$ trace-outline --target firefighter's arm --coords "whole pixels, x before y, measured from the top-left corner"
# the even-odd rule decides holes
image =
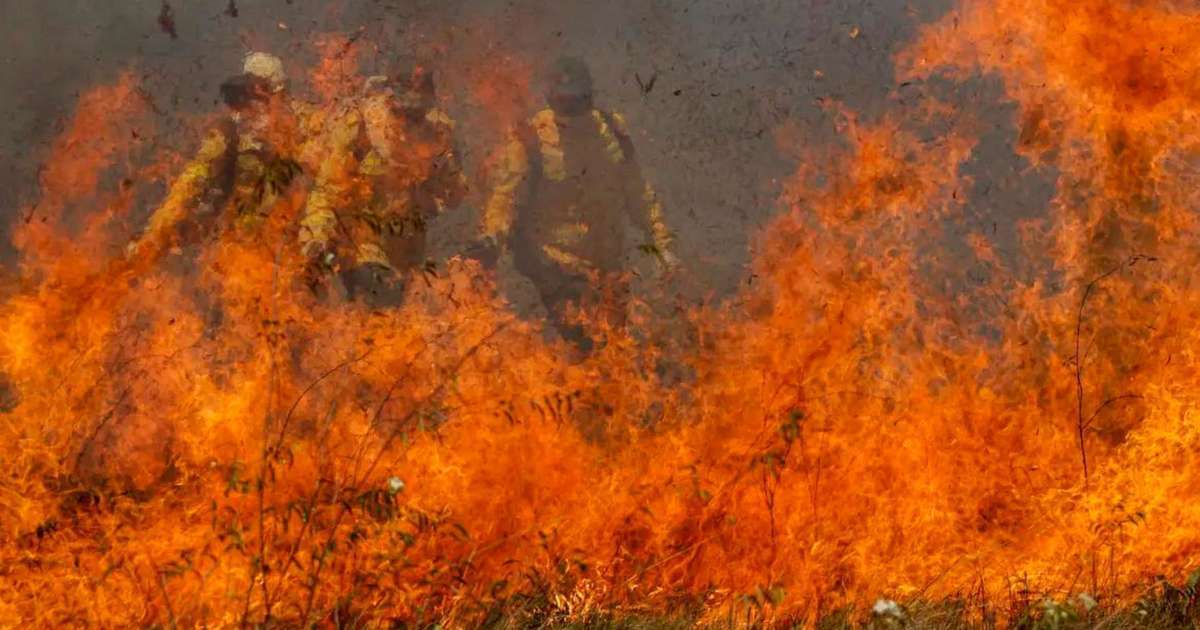
[[[467,189],[467,180],[455,149],[452,145],[447,152],[438,159],[433,175],[433,195],[437,202],[439,211],[458,206],[466,195]]]
[[[627,201],[626,207],[631,214],[630,219],[644,236],[645,241],[641,246],[642,250],[655,254],[661,263],[668,267],[677,266],[677,261],[672,250],[673,236],[666,224],[663,205],[654,188],[643,176],[637,162],[626,122],[620,114],[614,113],[612,117],[614,130],[621,146],[627,173],[625,180]]]
[[[168,245],[176,228],[195,208],[212,186],[220,180],[225,169],[231,166],[227,162],[229,157],[231,137],[223,129],[213,129],[206,134],[197,153],[171,185],[164,201],[152,214],[143,233],[129,247],[128,254],[155,255]]]
[[[299,241],[303,253],[309,257],[315,256],[329,249],[336,233],[337,224],[334,197],[328,186],[323,186],[318,178],[307,198],[300,222]]]
[[[640,187],[640,204],[632,204],[635,213],[640,220],[641,227],[647,238],[647,248],[657,255],[660,261],[669,268],[677,266],[678,262],[673,251],[673,236],[666,224],[661,201],[650,183],[639,177],[632,194],[637,195]]]
[[[508,140],[491,157],[487,180],[487,195],[484,201],[478,238],[467,247],[466,255],[479,261],[484,267],[493,268],[505,255],[508,237],[513,225],[519,200],[525,193],[529,168],[529,159],[525,145],[515,133],[510,133]]]
[[[494,165],[489,174],[489,193],[484,205],[481,229],[481,237],[498,244],[502,242],[511,230],[517,209],[518,200],[523,191],[528,176],[529,160],[526,148],[518,136],[514,132],[495,157]]]
[[[352,184],[348,179],[352,177],[355,147],[360,138],[361,119],[352,111],[336,121],[330,130],[325,154],[321,160],[312,187],[306,200],[300,222],[299,243],[305,255],[311,257],[327,254],[332,247],[338,228],[337,211]]]
[[[467,193],[467,182],[454,140],[454,131],[455,121],[439,109],[433,109],[427,113],[426,120],[436,128],[440,140],[438,144],[444,148],[444,152],[435,158],[430,178],[426,183],[427,190],[437,203],[439,212],[460,204]]]

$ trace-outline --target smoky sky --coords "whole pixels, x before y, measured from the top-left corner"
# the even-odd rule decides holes
[[[924,24],[938,19],[950,9],[950,0],[619,0],[611,2],[446,0],[176,0],[164,6],[162,0],[4,0],[0,24],[0,212],[6,226],[36,193],[36,172],[50,142],[84,89],[113,80],[124,70],[135,70],[162,117],[184,116],[214,109],[219,82],[239,70],[241,57],[252,48],[283,56],[290,70],[301,71],[313,57],[312,39],[321,32],[362,33],[379,47],[377,55],[411,53],[428,59],[442,76],[453,75],[458,52],[487,38],[496,49],[510,49],[535,62],[571,53],[589,60],[595,79],[599,106],[624,113],[631,123],[642,169],[664,199],[667,220],[678,236],[679,255],[703,285],[717,292],[728,292],[744,279],[752,235],[778,210],[781,181],[795,170],[796,153],[780,147],[777,131],[787,124],[803,142],[826,143],[836,140],[822,101],[837,101],[869,120],[893,106],[897,88],[892,57]],[[1004,223],[1005,199],[1042,196],[1019,178],[1022,166],[1012,152],[1011,108],[996,81],[985,78],[936,88],[997,121],[997,132],[987,135],[967,168],[980,194],[974,210],[981,222]],[[460,136],[468,160],[490,149]]]

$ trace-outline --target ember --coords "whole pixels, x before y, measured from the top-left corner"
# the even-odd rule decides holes
[[[176,29],[173,9],[169,3],[164,0],[162,4],[158,18],[158,24],[163,33],[169,34],[172,39],[176,39],[178,36]]]
[[[82,94],[38,178],[40,196],[11,220],[20,264],[0,290],[0,438],[0,617],[12,625],[329,627],[587,623],[607,614],[681,614],[696,623],[810,622],[850,605],[867,623],[909,624],[917,601],[953,600],[973,622],[1009,622],[1026,613],[1062,623],[1135,602],[1162,581],[1187,584],[1200,552],[1200,404],[1199,240],[1200,13],[1174,2],[983,0],[965,3],[924,28],[895,55],[895,91],[881,113],[867,115],[830,99],[821,104],[838,141],[823,144],[786,125],[776,135],[797,162],[739,293],[697,305],[672,299],[694,262],[678,252],[679,223],[639,147],[653,139],[606,104],[585,59],[534,60],[490,47],[473,68],[458,69],[387,48],[366,29],[314,38],[314,65],[252,51],[219,87],[220,107],[192,119],[190,144],[178,154],[133,71]],[[998,80],[1013,111],[1011,146],[1023,158],[1022,178],[1044,177],[1055,188],[1047,208],[1015,209],[1008,242],[996,236],[1009,214],[966,221],[976,194],[969,168],[984,146],[986,123],[938,89],[983,74]],[[428,227],[442,220],[471,224],[446,258],[431,252]],[[674,97],[667,73],[633,74],[639,98]],[[534,310],[519,308],[508,289],[517,275],[533,286]],[[872,39],[870,23],[843,26],[856,43]],[[164,1],[159,24],[175,38],[173,10]],[[450,112],[473,112],[471,136]]]

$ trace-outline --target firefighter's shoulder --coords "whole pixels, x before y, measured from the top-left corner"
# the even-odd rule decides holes
[[[620,135],[628,137],[630,133],[627,121],[624,115],[616,111],[612,112],[608,112],[608,117],[611,119],[614,130]]]
[[[199,149],[197,153],[197,159],[205,162],[214,160],[224,154],[228,148],[231,139],[229,131],[222,126],[218,125],[208,129],[201,140]]]
[[[529,124],[534,127],[547,126],[556,126],[557,124],[556,114],[552,108],[547,107],[534,114],[529,120]]]
[[[349,143],[356,139],[359,133],[363,118],[361,110],[356,103],[343,103],[335,109],[329,122],[331,139],[338,144]]]
[[[544,154],[547,149],[556,150],[561,147],[561,137],[557,118],[553,109],[547,108],[538,112],[529,119],[528,130],[532,130],[537,142],[541,147]],[[518,133],[518,139],[523,137],[529,139],[527,130],[521,130],[525,133]]]
[[[297,122],[297,128],[303,139],[307,141],[321,134],[325,127],[328,114],[327,109],[316,104],[298,99],[293,99],[290,103],[291,110]]]

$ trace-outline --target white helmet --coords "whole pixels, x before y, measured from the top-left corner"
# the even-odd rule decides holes
[[[278,57],[267,53],[259,52],[251,52],[244,58],[243,71],[247,74],[266,80],[272,92],[282,91],[286,86],[287,79],[282,62]]]
[[[364,83],[363,92],[368,95],[376,94],[382,92],[390,91],[389,81],[389,77],[382,75],[374,75],[367,78]]]

